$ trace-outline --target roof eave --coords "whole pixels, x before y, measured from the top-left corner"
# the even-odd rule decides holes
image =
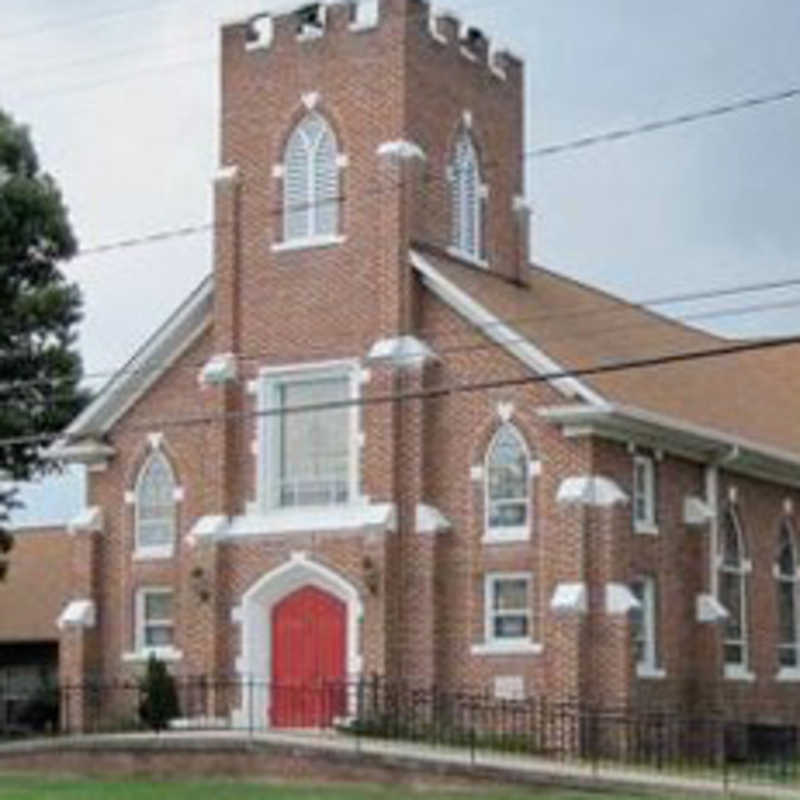
[[[424,285],[436,296],[489,338],[535,373],[547,377],[547,382],[566,398],[580,398],[592,406],[605,405],[605,399],[585,382],[569,374],[567,370],[538,347],[529,337],[514,329],[475,298],[446,277],[418,251],[410,250],[409,255],[412,266],[421,275]]]
[[[615,404],[606,404],[602,406],[566,405],[541,408],[537,411],[543,418],[560,425],[567,436],[594,435],[604,438],[650,446],[703,463],[723,464],[729,470],[794,486],[800,486],[800,454],[756,442],[716,429],[684,421],[665,415],[631,406]]]
[[[94,400],[64,431],[61,450],[65,451],[77,441],[86,437],[97,437],[105,433],[208,327],[211,323],[213,288],[212,276],[208,276],[126,364],[109,380]],[[59,443],[49,449],[56,452]]]

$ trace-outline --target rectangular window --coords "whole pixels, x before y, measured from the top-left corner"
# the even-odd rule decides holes
[[[263,417],[261,444],[262,455],[261,498],[266,508],[283,508],[338,505],[353,502],[358,492],[357,470],[358,408],[356,404],[357,391],[352,369],[311,369],[307,371],[265,376],[264,406],[271,412]]]
[[[498,643],[509,644],[531,641],[531,576],[525,573],[503,574],[487,574],[485,583],[486,639],[487,643]]]
[[[634,530],[638,532],[656,532],[656,502],[655,467],[653,459],[649,457],[636,455],[633,461],[633,512]]]
[[[631,611],[632,634],[637,672],[653,673],[657,668],[657,625],[656,586],[655,579],[651,576],[643,576],[634,580],[631,585],[631,590],[633,594],[640,603],[640,607]]]
[[[138,591],[137,598],[137,650],[143,651],[165,649],[172,649],[174,641],[173,590],[165,588],[145,588]]]

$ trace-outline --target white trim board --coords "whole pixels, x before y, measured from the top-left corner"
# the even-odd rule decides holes
[[[561,426],[567,436],[594,436],[627,443],[637,440],[700,463],[719,463],[726,471],[763,478],[790,486],[800,487],[800,456],[790,451],[762,444],[728,433],[658,413],[631,406],[616,404],[606,404],[599,407],[576,405],[549,406],[538,409],[537,413],[550,422]]]
[[[445,277],[419,252],[411,250],[409,254],[411,264],[422,277],[424,285],[441,300],[479,329],[487,337],[495,342],[537,374],[560,373],[565,371],[564,367],[551,358],[520,332],[505,324],[484,306]],[[581,381],[573,377],[557,377],[547,381],[563,395],[570,398],[579,398],[593,405],[606,405],[604,398]]]
[[[212,323],[213,277],[208,276],[134,355],[107,383],[92,403],[65,429],[64,436],[68,441],[88,435],[108,431],[209,327]],[[56,442],[50,449],[49,454],[56,458],[63,447],[63,442]]]

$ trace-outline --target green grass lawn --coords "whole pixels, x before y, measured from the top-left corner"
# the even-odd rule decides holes
[[[601,795],[549,790],[500,790],[452,791],[436,789],[390,788],[379,786],[351,786],[335,785],[330,787],[293,784],[283,785],[222,781],[166,782],[127,780],[54,779],[21,777],[0,777],[0,800],[409,800],[415,798],[427,800],[535,800],[596,800]],[[615,795],[613,800],[639,800],[632,795]]]

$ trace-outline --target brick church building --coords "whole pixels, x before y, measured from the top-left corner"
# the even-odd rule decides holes
[[[315,685],[376,674],[415,685],[481,691],[498,698],[561,697],[628,705],[662,702],[674,708],[739,703],[752,716],[791,706],[800,681],[800,632],[797,534],[800,478],[799,379],[793,349],[781,348],[661,363],[662,355],[714,351],[728,343],[528,263],[529,211],[524,198],[523,63],[451,15],[436,16],[422,0],[319,3],[227,24],[222,29],[221,165],[215,180],[214,269],[53,446],[53,457],[89,465],[86,510],[71,524],[70,597],[59,618],[62,681],[130,679],[154,653],[178,676],[225,676],[255,685],[222,711],[234,720],[253,707],[259,724],[281,726],[289,722],[269,686]],[[657,360],[651,366],[612,368],[641,358]]]

